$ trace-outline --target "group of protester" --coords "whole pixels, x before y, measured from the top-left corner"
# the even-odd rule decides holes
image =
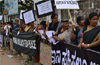
[[[20,24],[19,25],[19,20],[15,20],[15,23],[14,23],[11,21],[7,23],[3,24],[2,25],[2,31],[5,31],[6,36],[10,35],[13,33],[11,32],[16,32],[17,34],[17,32],[21,33],[26,32],[34,32],[36,33],[36,37],[39,33],[40,35],[39,30],[43,30],[44,31],[43,36],[47,37],[46,38],[46,41],[48,41],[48,38],[46,34],[46,31],[55,31],[55,35],[52,36],[52,38],[58,41],[66,41],[68,43],[72,43],[76,45],[81,49],[82,47],[84,48],[88,48],[92,49],[96,51],[100,51],[100,26],[98,25],[98,21],[99,17],[97,13],[95,12],[93,12],[89,14],[88,18],[85,19],[83,16],[78,16],[76,20],[78,20],[75,22],[77,22],[79,26],[72,25],[72,27],[69,27],[69,21],[65,19],[64,19],[60,22],[58,22],[58,15],[56,14],[52,14],[51,18],[52,22],[50,24],[49,21],[41,21],[39,25],[38,23],[36,27],[34,27],[34,22],[30,23],[26,25],[24,24],[23,20],[20,20]],[[45,42],[45,40],[43,39],[40,40],[43,42]]]

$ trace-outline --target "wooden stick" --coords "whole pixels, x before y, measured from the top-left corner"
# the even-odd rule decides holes
[[[72,25],[74,25],[74,23],[71,16],[70,10],[68,8],[68,12],[71,20]]]
[[[74,25],[74,23],[71,16],[70,10],[68,8],[68,12],[71,20],[72,25]],[[76,31],[75,27],[74,30],[75,31]]]

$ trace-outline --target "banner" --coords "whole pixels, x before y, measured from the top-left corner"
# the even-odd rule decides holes
[[[77,0],[55,0],[55,4],[57,9],[79,9],[79,6]]]
[[[34,32],[28,32],[24,33],[20,33],[18,36],[16,33],[13,33],[13,48],[19,52],[21,52],[30,56],[38,57],[38,53],[36,41],[35,34]]]
[[[3,35],[0,35],[0,46],[3,47]]]
[[[68,44],[63,42],[59,42],[57,45],[53,45],[52,48],[52,65],[100,65],[100,52],[98,52],[88,49],[84,49],[84,48],[80,50],[79,49],[78,47],[72,44]]]
[[[45,1],[42,1],[35,4],[37,12],[37,14],[38,18],[46,16],[51,14],[55,12],[54,9],[53,2],[49,0]]]
[[[28,10],[30,11],[23,12],[22,14],[25,24],[27,24],[35,21],[35,16],[33,10]]]
[[[4,9],[9,11],[9,15],[17,14],[18,12],[18,0],[4,0],[5,7],[6,8]]]

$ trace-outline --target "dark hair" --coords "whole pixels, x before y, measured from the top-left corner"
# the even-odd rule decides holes
[[[95,16],[97,16],[99,18],[98,14],[95,12],[93,12],[89,14],[89,18],[86,18],[85,21],[85,25],[89,25],[90,24],[89,20],[93,18]]]
[[[24,21],[22,20],[21,20],[19,21]]]
[[[43,25],[45,29],[46,27],[46,21],[42,21],[41,23],[40,21],[40,25]]]
[[[89,14],[89,19],[91,19],[95,16],[99,17],[97,13],[95,12],[93,12]]]
[[[19,22],[20,21],[16,19],[15,21]]]
[[[63,20],[65,19],[61,20],[61,23],[66,22],[70,22],[67,20]]]
[[[77,19],[76,18],[78,25],[80,21],[84,19],[84,17],[80,16],[78,16]]]
[[[89,19],[90,18],[86,18],[84,23],[85,25],[89,25],[90,24]]]
[[[52,14],[51,19],[53,19],[56,15],[59,16],[56,14]]]

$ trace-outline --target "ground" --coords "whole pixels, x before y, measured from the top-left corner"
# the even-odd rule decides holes
[[[2,53],[0,50],[0,65],[22,65],[20,61],[18,61],[15,57],[11,58],[8,58],[7,55],[8,55],[6,51],[2,51]],[[3,54],[4,52],[4,56]]]

